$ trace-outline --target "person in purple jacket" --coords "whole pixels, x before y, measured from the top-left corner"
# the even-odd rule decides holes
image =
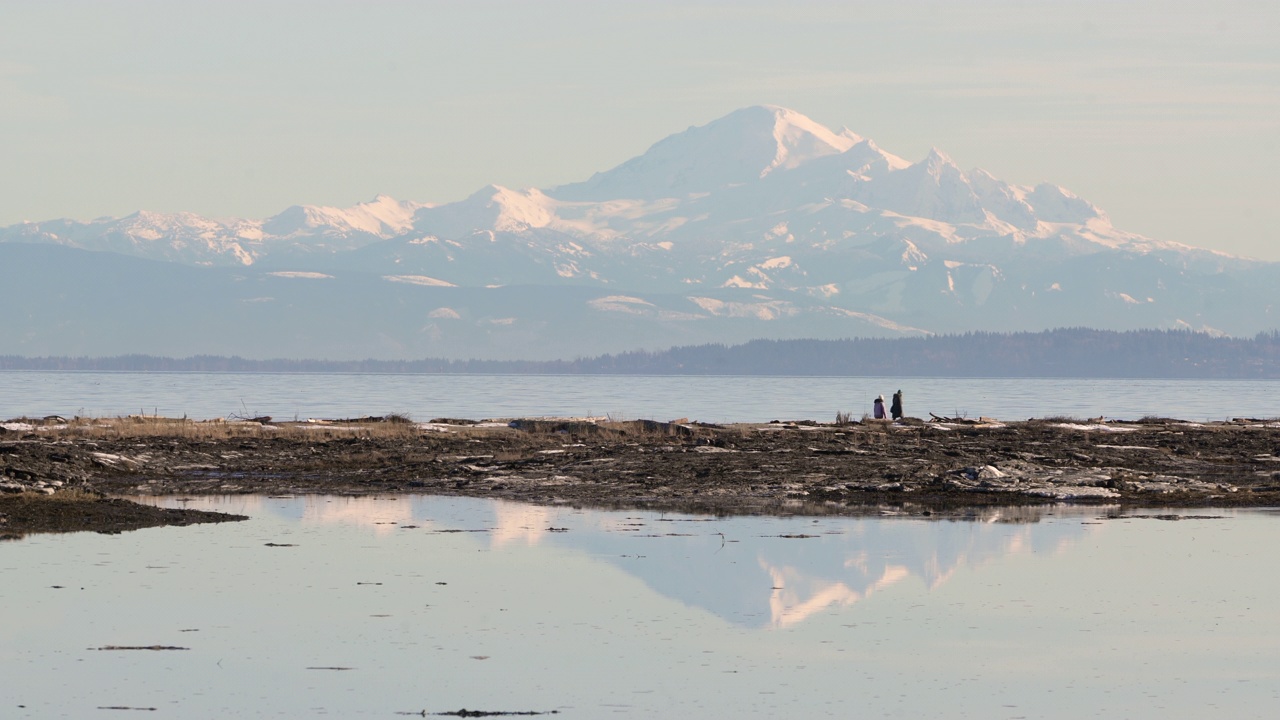
[[[873,404],[873,418],[877,420],[885,420],[889,419],[886,409],[884,396],[880,395],[875,400]]]

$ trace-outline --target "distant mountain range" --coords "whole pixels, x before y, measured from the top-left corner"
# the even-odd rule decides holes
[[[424,357],[549,359],[710,342],[735,343],[757,338],[841,338],[1087,326],[1107,329],[1182,328],[1245,336],[1280,326],[1280,266],[1143,237],[1114,228],[1101,210],[1057,185],[1013,186],[981,170],[963,171],[938,149],[912,164],[848,130],[835,132],[790,109],[759,105],[663,139],[642,155],[579,183],[541,190],[488,186],[459,202],[436,205],[380,197],[348,209],[297,205],[265,220],[213,220],[194,215],[139,212],[124,218],[26,223],[0,229],[0,285],[3,295],[0,353],[27,355],[203,354],[347,359]]]

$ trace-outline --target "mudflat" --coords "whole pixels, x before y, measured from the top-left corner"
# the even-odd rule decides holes
[[[142,495],[353,494],[420,493],[498,498],[538,503],[725,514],[864,514],[871,508],[921,514],[946,513],[977,506],[1073,503],[1166,507],[1280,506],[1280,421],[1244,419],[1212,424],[1153,418],[1132,422],[1041,419],[1013,422],[963,420],[827,423],[808,421],[718,426],[695,423],[587,419],[439,420],[419,424],[397,417],[298,423],[195,421],[137,417],[95,420],[9,421],[0,437],[0,530],[11,534],[44,529],[113,529],[107,521],[51,503],[63,519],[40,517],[39,494],[54,500],[74,490],[82,501]],[[220,518],[158,513],[146,523],[203,522]]]
[[[150,527],[245,520],[245,516],[195,510],[158,508],[123,499],[106,497],[95,494],[71,491],[50,494],[36,493],[24,493],[0,495],[0,540],[21,538],[25,533],[46,532],[66,532],[90,530],[106,534],[113,534]]]

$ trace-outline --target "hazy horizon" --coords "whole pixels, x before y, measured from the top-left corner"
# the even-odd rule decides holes
[[[1280,153],[1280,47],[1269,37],[1280,10],[1267,2],[1030,4],[990,0],[967,4],[774,3],[420,3],[282,2],[255,3],[63,2],[8,4],[0,33],[0,133],[23,140],[1,147],[0,223],[125,215],[137,210],[188,211],[213,217],[265,217],[293,204],[350,205],[383,193],[402,199],[441,203],[461,199],[485,184],[546,187],[583,179],[641,153],[660,138],[749,105],[771,103],[791,107],[830,127],[847,127],[913,162],[937,145],[965,168],[981,167],[1013,183],[1058,183],[1104,208],[1118,227],[1160,239],[1280,261],[1270,214],[1272,162]]]

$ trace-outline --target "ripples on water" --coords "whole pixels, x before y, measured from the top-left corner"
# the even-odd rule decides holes
[[[904,390],[907,414],[928,418],[928,414],[1009,419],[1062,416],[1134,419],[1150,415],[1195,420],[1280,416],[1280,381],[1135,380],[1131,379],[1000,379],[687,376],[586,376],[307,374],[108,373],[0,372],[0,417],[59,415],[112,416],[145,412],[199,418],[270,415],[277,418],[344,417],[402,412],[422,421],[435,417],[602,416],[667,420],[685,417],[710,422],[759,422],[777,419],[833,419],[837,410],[869,414],[874,397]]]
[[[119,535],[36,536],[0,545],[0,684],[5,717],[87,717],[106,707],[154,708],[173,717],[371,716],[454,710],[559,710],[562,717],[1234,717],[1268,717],[1280,700],[1280,615],[1270,609],[1280,590],[1280,575],[1268,571],[1280,524],[1267,513],[1196,511],[1201,520],[1103,519],[1107,509],[982,510],[973,522],[885,518],[717,518],[635,512],[602,512],[455,498],[240,497],[187,500],[187,506],[250,514],[250,522],[147,530]],[[111,651],[96,648],[153,645],[184,647],[175,651]]]

